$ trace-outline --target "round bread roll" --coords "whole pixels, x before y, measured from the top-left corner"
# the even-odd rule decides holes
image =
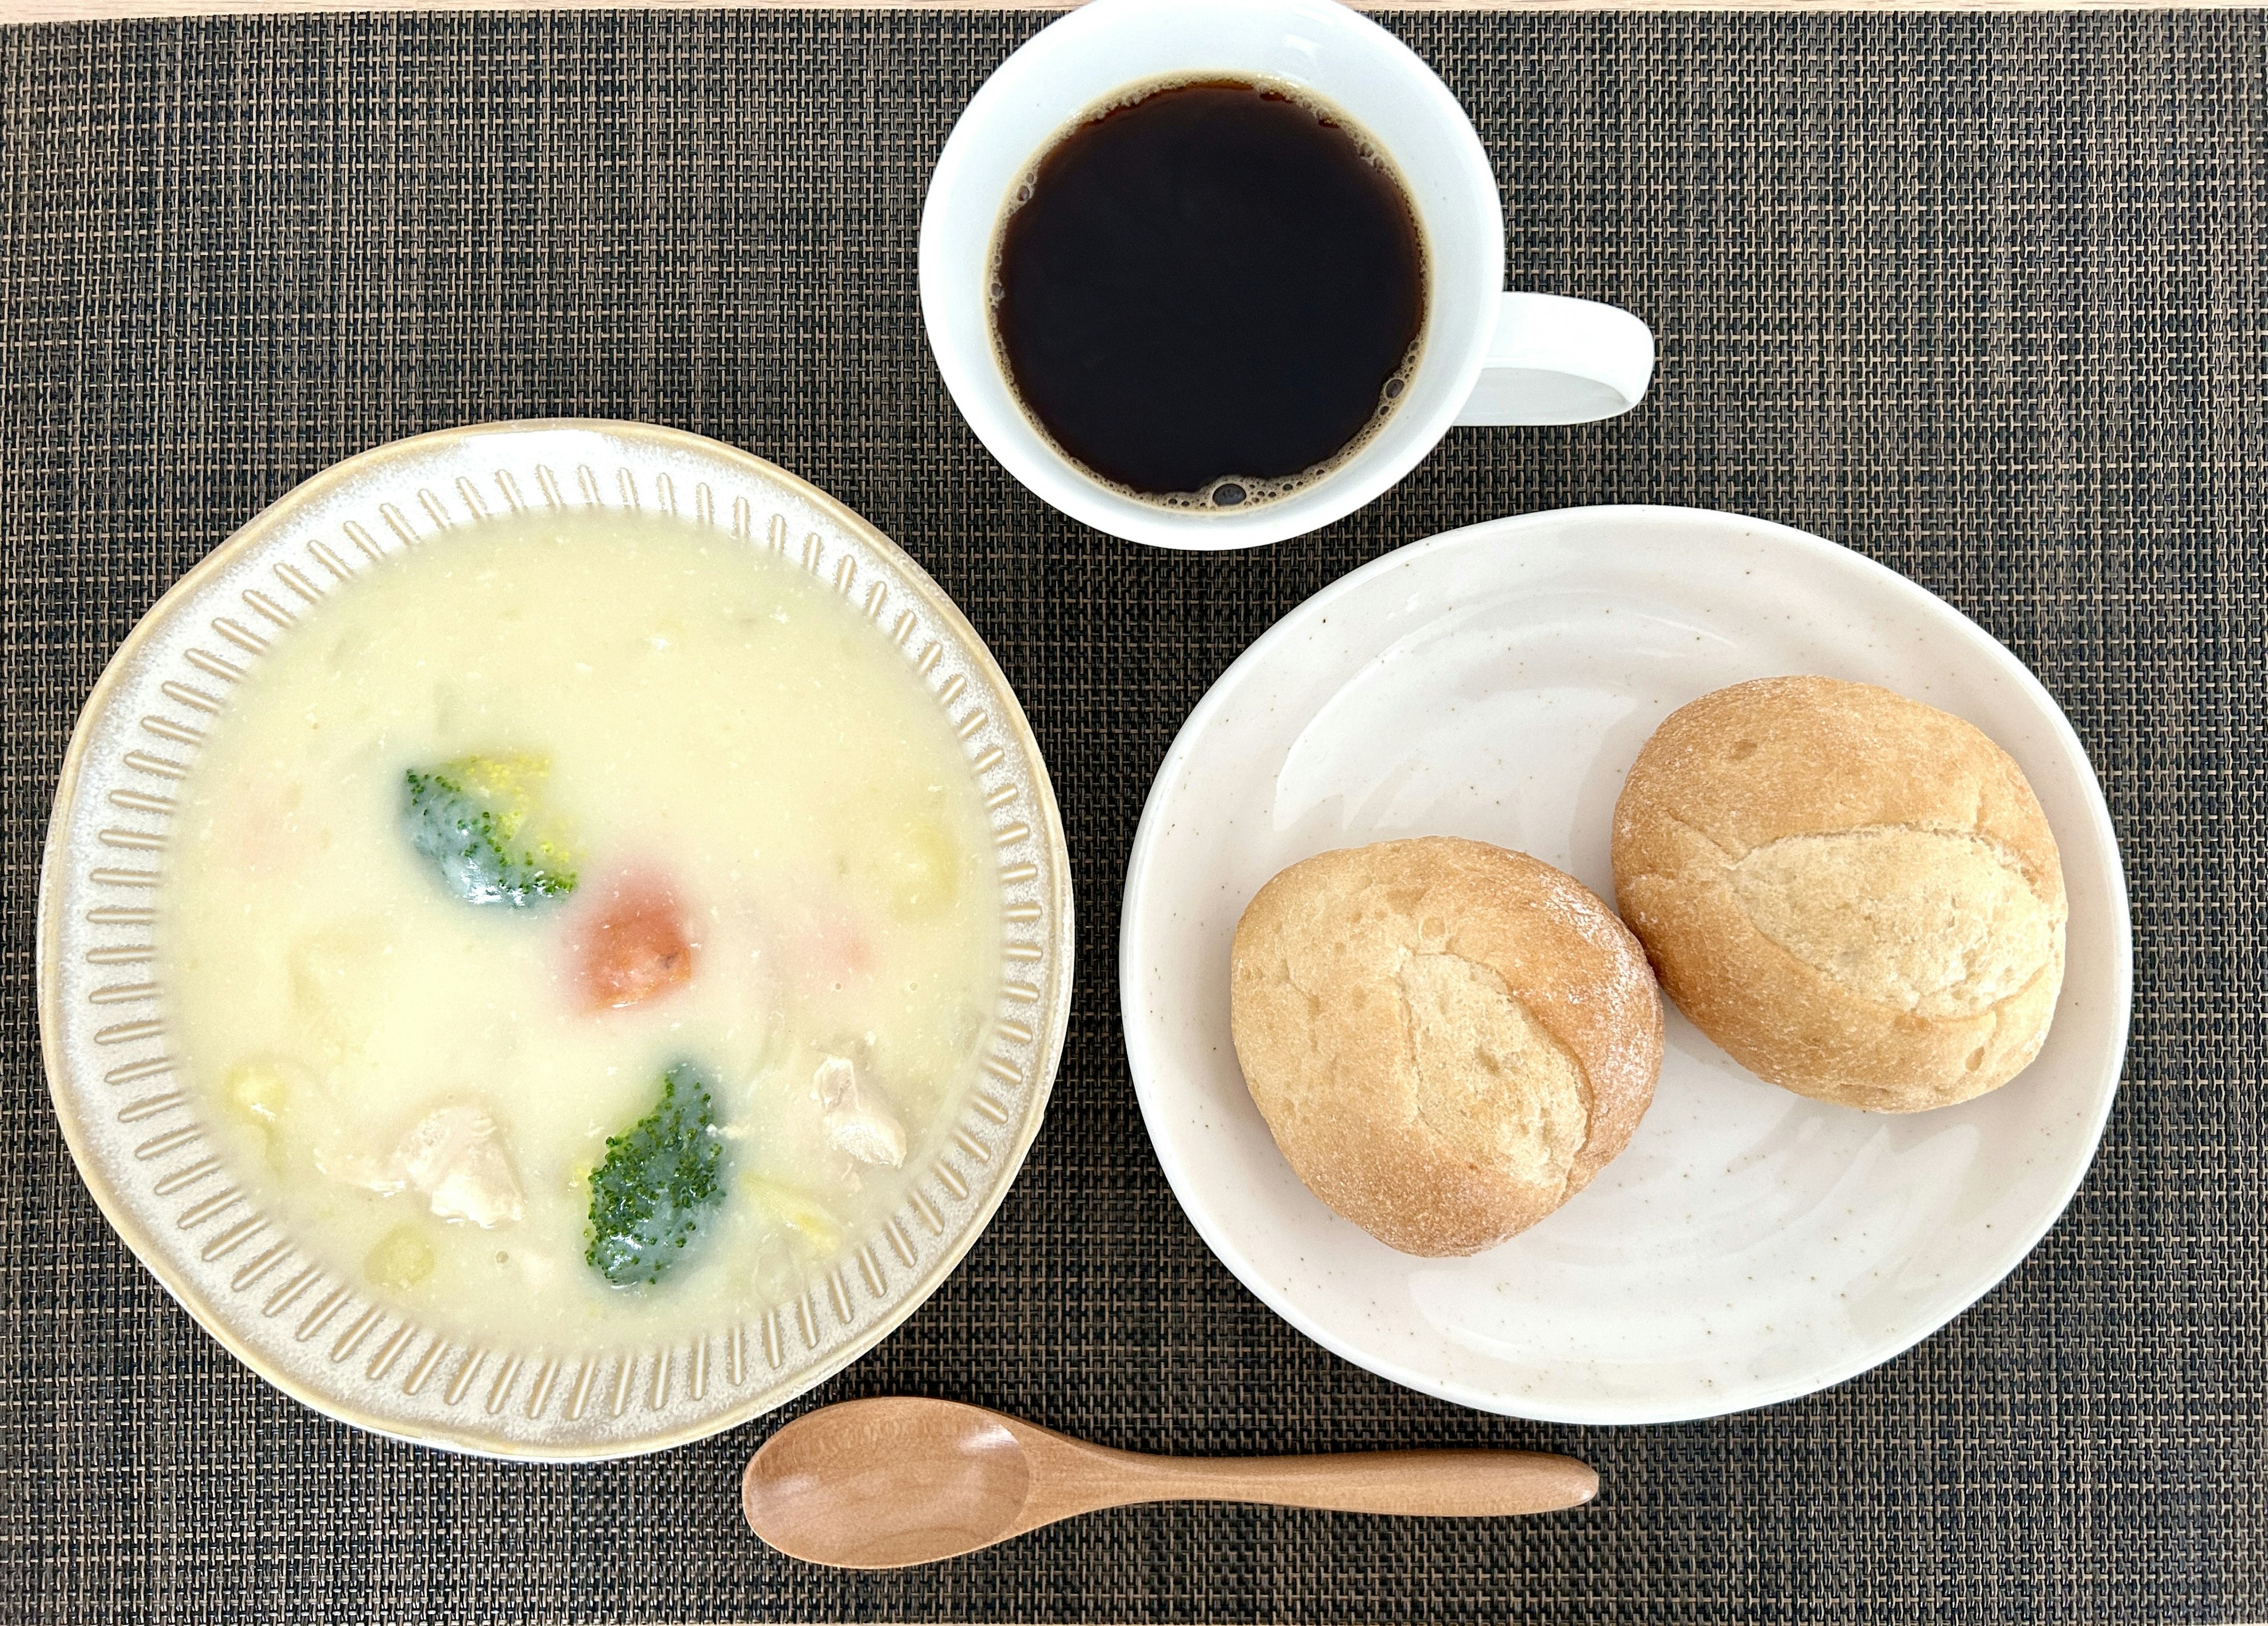
[[[1911,1112],[1967,1100],[2002,1085],[2034,1057],[2046,1035],[2063,974],[2066,902],[2057,847],[2037,799],[2013,759],[1968,722],[1877,687],[1803,675],[1745,682],[1705,695],[1668,717],[1641,751],[1617,801],[1611,852],[1617,901],[1674,1002],[1711,1040],[1763,1078],[1800,1093],[1874,1111]]]
[[[1434,836],[1323,853],[1272,878],[1244,912],[1233,940],[1231,998],[1233,1040],[1249,1091],[1294,1172],[1330,1207],[1394,1248],[1422,1255],[1465,1254],[1492,1246],[1553,1212],[1624,1148],[1650,1101],[1660,1059],[1662,1012],[1641,948],[1602,901],[1572,877],[1527,855],[1472,841]]]

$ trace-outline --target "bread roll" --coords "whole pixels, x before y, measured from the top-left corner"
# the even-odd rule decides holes
[[[1880,688],[1815,676],[1751,681],[1707,695],[1668,717],[1643,748],[1617,801],[1611,852],[1617,902],[1675,1003],[1712,1040],[1764,1079],[1803,1094],[1884,1113],[1919,1110],[1967,1100],[2004,1085],[2034,1057],[2046,1035],[2063,974],[2066,902],[2056,844],[2037,800],[2014,761],[1968,722]]]
[[[1435,836],[1329,852],[1292,865],[1268,882],[1246,910],[1234,936],[1231,993],[1233,1043],[1250,1093],[1295,1173],[1329,1205],[1394,1248],[1425,1256],[1471,1254],[1535,1224],[1573,1196],[1625,1145],[1651,1099],[1661,1053],[1661,1008],[1640,947],[1600,899],[1571,877],[1527,855],[1467,840]]]

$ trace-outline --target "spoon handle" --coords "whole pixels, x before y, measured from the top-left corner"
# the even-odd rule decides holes
[[[1484,1517],[1528,1514],[1573,1508],[1593,1499],[1599,1487],[1595,1471],[1578,1460],[1556,1454],[1506,1450],[1458,1449],[1401,1451],[1266,1458],[1164,1458],[1110,1452],[1085,1487],[1098,1506],[1182,1499],[1251,1502],[1358,1512],[1425,1516]]]

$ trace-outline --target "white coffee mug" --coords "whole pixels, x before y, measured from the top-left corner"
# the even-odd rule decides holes
[[[1653,337],[1639,319],[1610,305],[1504,291],[1503,205],[1489,159],[1463,107],[1429,68],[1394,35],[1336,0],[1093,0],[1027,41],[977,91],[950,134],[930,183],[919,239],[919,283],[924,319],[935,357],[956,403],[983,444],[1025,485],[1063,512],[1117,536],[1167,548],[1212,549],[1269,543],[1321,527],[1365,505],[1405,475],[1454,424],[1556,424],[1612,417],[1638,404],[1653,373]],[[1348,114],[1388,154],[1408,188],[1430,252],[1430,282],[1419,361],[1395,410],[1369,441],[1324,478],[1247,509],[1172,509],[1143,502],[1102,483],[1058,452],[1022,411],[992,342],[990,298],[992,239],[1012,191],[1073,120],[1129,86],[1177,76],[1265,78],[1309,91]]]

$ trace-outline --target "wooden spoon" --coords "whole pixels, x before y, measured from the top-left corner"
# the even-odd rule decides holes
[[[1423,1450],[1268,1458],[1166,1458],[1097,1446],[984,1408],[935,1399],[886,1398],[841,1402],[808,1414],[777,1431],[752,1457],[742,1480],[743,1511],[752,1530],[777,1550],[814,1563],[848,1568],[895,1568],[972,1552],[1064,1518],[1107,1507],[1167,1500],[1242,1501],[1374,1513],[1477,1517],[1525,1514],[1577,1507],[1596,1495],[1596,1473],[1566,1456],[1506,1450]]]

